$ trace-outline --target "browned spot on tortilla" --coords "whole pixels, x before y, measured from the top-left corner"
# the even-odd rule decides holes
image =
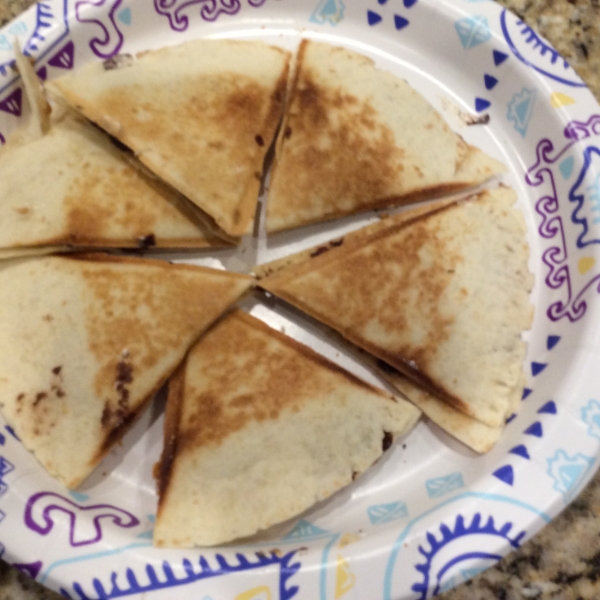
[[[382,444],[382,448],[383,452],[387,451],[391,446],[392,445],[394,440],[393,436],[390,432],[384,431],[383,434]]]
[[[42,400],[48,397],[48,396],[47,392],[40,392],[36,394],[35,399],[32,404],[32,407],[36,407]]]
[[[66,194],[65,205],[67,212],[67,229],[70,243],[83,243],[105,238],[122,238],[135,240],[144,236],[154,228],[158,219],[169,216],[169,205],[152,187],[144,176],[125,163],[120,167],[105,168],[91,165],[81,171],[70,186]],[[149,203],[147,211],[139,199]]]
[[[282,201],[280,206],[270,204],[270,215],[275,217],[286,212],[308,216],[311,209],[322,204],[327,214],[348,213],[374,201],[389,196],[389,188],[402,174],[403,151],[396,146],[393,132],[381,122],[378,113],[369,101],[361,100],[344,90],[323,85],[304,65],[294,88],[283,137],[282,158],[276,166],[273,185]],[[303,46],[298,60],[302,60]]]
[[[278,419],[283,411],[296,412],[306,403],[321,398],[336,389],[337,383],[332,373],[374,393],[373,388],[287,337],[240,311],[235,312],[215,325],[194,349],[188,359],[189,374],[186,379],[185,400],[179,423],[179,446],[181,450],[209,445],[219,445],[226,437],[240,430],[249,423]],[[201,387],[195,387],[195,374],[210,374],[205,380],[211,382]],[[326,373],[315,367],[325,364],[329,367]]]
[[[121,126],[119,137],[122,142],[135,150],[154,148],[157,152],[150,157],[141,152],[139,158],[177,187],[177,182],[185,182],[183,192],[202,189],[203,197],[209,204],[217,203],[232,212],[241,199],[241,195],[257,167],[261,165],[263,156],[273,136],[276,124],[268,123],[273,102],[281,105],[281,99],[272,97],[270,89],[243,75],[224,72],[193,77],[177,83],[177,95],[168,84],[145,85],[138,96],[136,86],[109,90],[97,99],[93,110],[100,114],[117,115]],[[142,116],[152,115],[151,119]]]
[[[153,473],[157,486],[157,491],[159,498],[158,511],[159,515],[164,502],[166,492],[171,480],[173,463],[178,449],[180,420],[184,397],[185,368],[186,362],[185,360],[177,369],[170,379],[168,398],[165,414],[163,434],[163,448],[159,462],[154,466]]]
[[[90,299],[85,312],[90,352],[100,363],[94,385],[97,397],[110,399],[110,409],[114,411],[123,389],[130,383],[120,363],[129,364],[134,373],[142,373],[158,364],[168,352],[182,348],[182,339],[211,318],[217,316],[222,308],[223,296],[231,292],[231,277],[227,274],[210,276],[210,288],[214,293],[207,294],[207,279],[198,275],[198,268],[185,265],[170,265],[166,262],[91,254],[84,256],[85,262],[79,257],[73,256],[68,259],[78,262],[77,270],[82,276]]]
[[[310,257],[313,258],[321,255],[329,251],[329,248],[326,246],[321,246],[316,248],[312,253],[311,251]]]
[[[291,105],[286,132],[293,130],[296,134],[293,139],[284,134],[285,169],[279,163],[276,171],[278,195],[286,200],[286,205],[279,210],[302,211],[305,205],[323,198],[329,211],[337,212],[340,203],[356,204],[389,195],[387,191],[402,169],[398,166],[403,153],[396,148],[392,131],[378,122],[376,110],[370,105],[343,91],[321,87],[305,72]]]
[[[134,57],[130,54],[125,53],[121,54],[118,54],[106,60],[104,60],[102,64],[105,71],[106,71],[124,68],[132,66],[134,62]]]
[[[138,241],[138,246],[143,249],[150,248],[156,246],[156,239],[155,234],[151,233],[147,235],[140,237]]]
[[[13,209],[20,215],[23,216],[30,214],[31,210],[30,208],[26,207],[17,207]]]

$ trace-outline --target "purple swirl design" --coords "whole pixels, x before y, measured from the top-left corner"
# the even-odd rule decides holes
[[[115,17],[117,9],[121,6],[122,0],[82,0],[75,4],[76,19],[80,22],[94,24],[102,30],[102,35],[92,38],[89,44],[95,55],[102,59],[106,59],[110,58],[118,53],[123,45],[124,37],[117,25]],[[85,15],[88,11],[94,17],[86,18]]]
[[[154,0],[155,9],[157,13],[168,18],[171,29],[178,32],[185,31],[189,25],[189,17],[182,13],[190,6],[197,4],[201,4],[200,13],[201,18],[206,21],[213,22],[222,14],[229,15],[234,15],[238,13],[241,8],[241,0]],[[266,0],[248,0],[248,4],[253,7],[257,8],[263,5]]]
[[[58,494],[51,492],[39,492],[30,497],[25,508],[24,521],[26,526],[31,530],[41,535],[49,535],[55,524],[52,516],[53,512],[63,512],[69,517],[69,542],[72,547],[76,547],[94,544],[101,540],[103,535],[101,524],[101,519],[110,520],[115,525],[122,528],[131,528],[140,524],[139,520],[129,512],[114,506],[106,504],[101,504],[89,506],[82,506]],[[89,531],[90,517],[92,518],[93,531]]]
[[[559,201],[554,172],[555,167],[576,144],[591,137],[600,135],[600,115],[593,115],[587,122],[573,121],[564,128],[564,136],[569,142],[557,153],[551,140],[543,138],[538,144],[536,150],[536,163],[528,169],[525,178],[527,184],[531,187],[537,187],[546,184],[550,187],[550,193],[539,198],[534,206],[541,219],[538,230],[541,237],[552,241],[553,245],[543,251],[542,260],[547,268],[546,285],[553,290],[564,289],[566,298],[552,303],[547,310],[548,316],[553,322],[565,317],[574,322],[582,318],[587,310],[587,305],[583,297],[586,292],[598,282],[600,285],[600,275],[594,276],[578,293],[574,293],[570,268],[567,260],[569,256],[563,220],[559,213]]]

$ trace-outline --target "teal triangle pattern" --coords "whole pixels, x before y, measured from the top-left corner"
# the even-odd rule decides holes
[[[83,493],[70,490],[69,493],[76,501],[80,502],[84,502],[88,500],[89,496]]]
[[[559,167],[561,174],[565,180],[569,179],[572,174],[574,166],[574,158],[571,156],[565,159],[560,163]]]
[[[515,108],[515,111],[519,119],[524,122],[526,119],[530,103],[530,99],[528,98],[523,101],[517,104]]]
[[[117,18],[123,23],[128,26],[130,26],[132,22],[131,8],[127,7],[122,10],[118,13],[117,14]]]
[[[564,465],[560,467],[559,472],[561,481],[567,491],[571,489],[576,483],[579,478],[582,474],[585,469],[585,466],[580,464],[576,464],[574,465]]]
[[[343,20],[345,11],[345,5],[343,0],[320,0],[309,19],[310,21],[322,25],[327,24],[334,26],[336,26]],[[369,24],[371,24],[371,16],[368,14]],[[376,15],[371,10],[367,12]],[[377,17],[381,20],[378,14]]]
[[[301,519],[295,526],[283,539],[286,540],[299,540],[323,536],[331,534],[328,531],[320,528],[303,519]]]
[[[325,17],[330,16],[336,15],[337,13],[337,9],[336,5],[335,0],[328,0],[320,12],[321,15]]]

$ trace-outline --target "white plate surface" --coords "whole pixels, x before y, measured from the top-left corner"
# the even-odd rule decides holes
[[[404,78],[430,100],[464,138],[510,166],[503,181],[516,189],[527,223],[536,283],[532,298],[536,308],[526,365],[528,380],[519,415],[511,419],[502,439],[490,454],[478,458],[428,422],[421,423],[369,473],[342,492],[255,543],[208,550],[154,550],[150,544],[157,496],[150,470],[160,455],[164,398],[160,398],[78,492],[68,492],[48,476],[3,423],[0,435],[0,537],[4,559],[73,599],[136,597],[206,600],[308,600],[423,599],[465,581],[523,543],[567,505],[593,475],[600,455],[600,379],[597,375],[600,352],[600,107],[575,73],[547,43],[509,13],[484,0],[153,0],[46,0],[0,31],[0,143],[29,116],[22,87],[11,68],[13,37],[34,58],[40,77],[55,78],[90,61],[201,37],[258,38],[293,49],[303,35],[352,48],[373,58],[379,66]],[[374,218],[370,215],[289,233],[272,241],[248,239],[240,250],[201,255],[194,262],[240,271],[352,230]],[[373,376],[323,337],[309,319],[273,303],[248,301],[246,309],[373,382]],[[490,115],[490,124],[466,127],[459,111]]]

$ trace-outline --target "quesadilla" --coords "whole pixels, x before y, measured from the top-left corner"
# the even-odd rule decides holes
[[[68,114],[54,123],[43,137],[20,144],[9,144],[2,153],[0,163],[0,221],[4,224],[0,231],[0,251],[59,246],[118,248],[200,248],[229,246],[226,242],[212,234],[198,222],[187,208],[185,199],[161,182],[151,179],[130,163],[126,155],[112,144],[108,137],[77,115]]]
[[[397,437],[407,432],[418,420],[420,411],[407,402],[392,397],[349,374],[313,351],[243,312],[236,311],[220,320],[193,348],[170,382],[165,422],[164,449],[158,469],[159,504],[154,533],[154,545],[164,547],[184,547],[214,545],[249,535],[291,518],[350,483],[381,457]]]
[[[4,418],[45,469],[67,487],[74,488],[80,484],[133,423],[152,397],[177,366],[198,336],[251,286],[251,278],[222,271],[151,260],[112,257],[94,254],[81,257],[49,257],[4,263],[0,269],[0,405]]]
[[[47,89],[64,100],[130,148],[141,162],[207,213],[229,236],[240,236],[248,232],[254,219],[263,169],[263,160],[275,134],[282,113],[288,73],[289,52],[263,43],[221,39],[217,40],[196,40],[177,46],[141,53],[136,56],[121,55],[100,63],[91,64],[47,85]]]
[[[491,450],[495,444],[500,438],[505,426],[490,426],[475,419],[458,410],[448,403],[427,391],[398,371],[379,361],[379,370],[385,379],[425,414],[433,422],[462,443],[479,453],[485,453]]]
[[[278,140],[268,199],[266,225],[269,233],[373,209],[396,206],[475,186],[506,169],[504,165],[467,143],[449,127],[438,112],[406,82],[380,69],[368,58],[343,48],[305,39],[300,45],[297,67]]]
[[[352,241],[354,234],[347,236],[335,247],[262,279],[259,286],[285,300],[341,333],[344,337],[403,373],[426,390],[465,414],[491,427],[502,426],[508,409],[520,395],[525,346],[520,334],[531,326],[533,310],[528,297],[534,280],[528,269],[528,247],[523,216],[514,206],[517,195],[507,187],[483,192],[459,202],[447,204],[411,219],[409,212],[389,218],[371,235],[355,234],[361,237],[358,244]],[[261,269],[268,272],[268,264]]]

